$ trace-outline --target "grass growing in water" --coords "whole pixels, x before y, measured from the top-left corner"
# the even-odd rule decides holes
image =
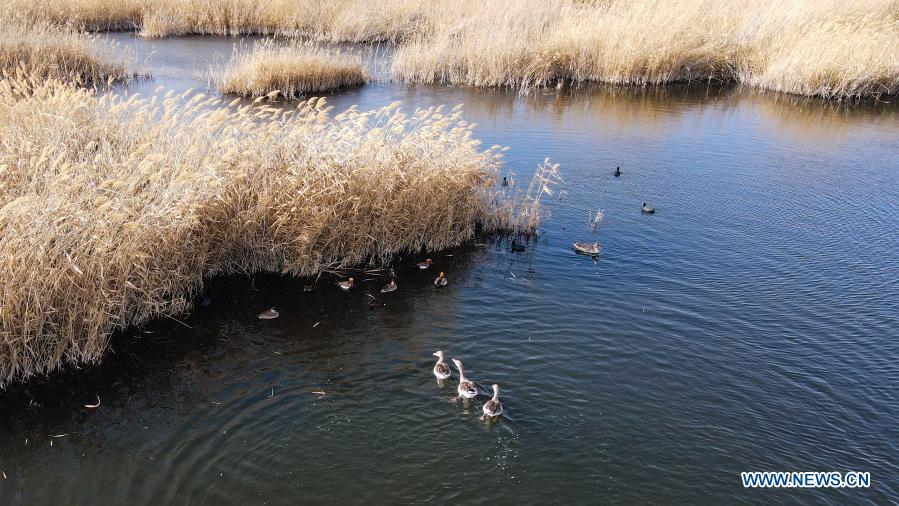
[[[19,74],[39,80],[47,79],[73,81],[85,85],[100,85],[112,81],[121,81],[128,78],[127,63],[125,59],[115,53],[113,47],[96,36],[76,32],[68,28],[41,22],[34,23],[7,19],[0,17],[0,74]]]
[[[118,98],[65,84],[38,82],[22,83],[7,77],[0,85],[0,384],[52,371],[67,363],[94,363],[103,356],[111,331],[164,315],[174,315],[186,310],[205,275],[266,271],[308,276],[349,265],[386,262],[399,251],[447,248],[471,238],[477,229],[503,230],[517,227],[526,202],[504,197],[494,183],[502,155],[498,146],[482,150],[458,108],[446,113],[437,107],[405,115],[396,104],[366,113],[352,109],[333,116],[322,100],[310,99],[291,112],[258,106],[223,107],[219,99],[196,94],[168,95],[162,99]]]
[[[837,99],[899,93],[899,58],[894,48],[899,37],[899,8],[895,0],[795,0],[787,3],[779,0],[461,0],[453,3],[434,0],[394,0],[372,10],[369,2],[355,0],[9,0],[7,10],[29,17],[96,29],[138,27],[146,37],[194,34],[218,35],[255,34],[294,36],[333,42],[400,42],[392,73],[397,80],[416,82],[526,88],[554,85],[559,82],[599,82],[643,85],[695,80],[735,82],[775,91]]]
[[[297,98],[313,93],[326,91],[338,88],[363,85],[368,78],[360,58],[333,51],[325,50],[306,45],[276,46],[270,41],[254,44],[253,51],[240,51],[219,71],[213,68],[213,82],[222,93],[249,97],[272,96],[277,93],[288,98]]]
[[[894,47],[899,37],[899,4],[891,0],[868,0],[859,2],[747,0],[719,1],[679,0],[626,0],[599,2],[499,1],[481,5],[480,12],[462,23],[446,24],[433,33],[422,33],[398,48],[391,73],[397,79],[414,82],[526,88],[547,86],[562,82],[599,82],[640,85],[702,80],[740,83],[770,90],[835,99],[899,93],[899,56]]]

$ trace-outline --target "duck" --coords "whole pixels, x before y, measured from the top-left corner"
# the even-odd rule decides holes
[[[398,288],[395,279],[390,279],[392,280],[381,289],[381,293],[387,293],[395,291]]]
[[[517,239],[513,239],[512,243],[511,244],[511,251],[514,252],[522,252],[526,250],[526,246],[518,242]]]
[[[452,360],[459,372],[459,385],[458,383],[457,391],[460,397],[468,399],[475,398],[478,394],[478,390],[474,382],[468,381],[464,375],[462,362],[454,357]]]
[[[303,286],[303,291],[306,292],[310,292],[314,290],[315,286],[311,284],[307,284]]]
[[[499,397],[499,384],[492,384],[493,392],[493,397],[483,405],[482,410],[483,414],[480,420],[484,420],[488,418],[495,418],[499,416],[503,413],[503,407]]]
[[[425,270],[429,268],[430,268],[433,263],[432,259],[428,258],[423,262],[419,262],[415,265],[421,270]]]
[[[347,291],[351,290],[354,286],[354,278],[350,277],[349,279],[345,281],[341,281],[337,283],[340,288],[346,291]]]
[[[438,288],[446,286],[448,283],[448,281],[446,277],[444,272],[440,272],[439,276],[433,281],[434,285]]]
[[[432,354],[438,358],[438,362],[433,366],[433,373],[438,380],[448,379],[451,375],[451,369],[448,364],[444,362],[444,352],[439,350]]]
[[[614,173],[614,177],[619,177],[621,174],[620,167],[616,167],[616,169]]]
[[[641,212],[647,214],[653,214],[655,211],[655,209],[647,204],[646,202],[642,202]]]
[[[275,319],[279,317],[279,313],[276,308],[270,308],[257,315],[258,319],[268,320]]]
[[[572,243],[574,248],[576,252],[589,255],[598,255],[601,249],[601,245],[597,242],[589,243],[587,242],[577,241]]]

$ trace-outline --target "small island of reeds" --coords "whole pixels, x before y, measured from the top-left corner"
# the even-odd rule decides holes
[[[223,68],[212,70],[212,81],[220,92],[249,98],[282,96],[291,100],[312,94],[341,88],[365,85],[367,75],[360,58],[333,50],[326,50],[307,45],[278,46],[270,41],[255,44],[251,50],[239,50]]]

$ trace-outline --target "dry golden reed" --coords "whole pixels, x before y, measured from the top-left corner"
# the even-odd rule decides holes
[[[735,82],[770,90],[835,99],[899,93],[899,53],[894,49],[899,38],[899,2],[892,0],[862,0],[855,2],[824,0],[799,0],[784,2],[777,0],[614,0],[602,2],[499,1],[481,4],[478,13],[464,22],[443,24],[441,30],[420,34],[397,49],[391,74],[397,79],[414,82],[526,88],[568,83],[599,82],[634,85],[661,84],[683,81]]]
[[[94,35],[79,33],[68,28],[41,22],[17,21],[0,17],[0,74],[14,74],[18,73],[38,79],[70,80],[89,86],[128,79],[127,60],[115,52],[115,48],[109,43]]]
[[[309,45],[278,46],[270,40],[256,43],[251,51],[239,50],[221,70],[212,69],[212,80],[218,90],[224,93],[247,97],[274,96],[278,95],[290,98],[296,98],[343,87],[360,86],[366,82],[367,75],[360,58],[336,51],[322,49]]]
[[[837,99],[899,93],[899,55],[895,48],[899,35],[899,0],[599,0],[585,1],[563,0],[394,0],[376,5],[359,0],[9,0],[6,9],[31,18],[71,24],[92,30],[134,27],[147,37],[193,34],[222,35],[251,34],[280,35],[335,42],[400,42],[392,72],[395,79],[412,82],[527,88],[569,83],[599,82],[641,85],[700,80],[734,82],[789,93]]]
[[[403,113],[396,104],[366,113],[352,108],[334,116],[321,99],[311,98],[289,112],[257,104],[222,103],[221,99],[190,93],[145,99],[116,97],[61,83],[0,78],[0,198],[0,385],[74,364],[97,362],[106,349],[110,332],[163,315],[175,315],[187,309],[204,276],[226,273],[279,272],[303,277],[351,265],[388,262],[397,252],[451,247],[471,238],[477,230],[506,230],[533,225],[530,202],[501,193],[508,189],[494,183],[503,156],[498,146],[483,150],[457,108],[445,113],[440,107]]]

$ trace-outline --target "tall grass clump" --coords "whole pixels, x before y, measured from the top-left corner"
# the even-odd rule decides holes
[[[418,34],[397,49],[392,68],[393,77],[402,81],[527,89],[569,83],[601,82],[630,85],[651,85],[695,81],[732,82],[783,92],[837,99],[899,93],[899,53],[894,49],[899,36],[899,7],[894,0],[864,0],[856,3],[825,0],[799,0],[792,2],[765,0],[702,1],[698,0],[615,0],[591,2],[520,0],[502,0],[480,4],[473,14],[452,14],[452,9],[463,9],[460,3],[443,9],[448,22],[439,24],[434,32]]]
[[[476,232],[514,228],[515,205],[494,184],[502,155],[498,146],[483,150],[457,108],[445,113],[440,107],[403,113],[396,104],[365,113],[352,108],[334,116],[321,99],[309,99],[290,112],[265,106],[229,104],[198,94],[166,95],[162,98],[117,97],[61,83],[7,78],[0,81],[0,385],[67,365],[99,361],[114,330],[186,310],[205,276],[228,273],[278,272],[296,276],[309,276],[351,265],[387,262],[400,251],[447,248],[471,238]]]
[[[77,32],[68,28],[41,22],[22,21],[0,17],[0,74],[20,74],[40,80],[61,80],[77,82],[89,86],[124,80],[128,78],[127,61],[120,55],[115,53],[115,47],[96,36]]]
[[[221,70],[212,69],[212,81],[222,93],[250,97],[281,95],[288,98],[298,98],[309,94],[347,87],[364,85],[368,77],[360,59],[337,51],[322,49],[309,45],[278,46],[269,41],[254,44],[252,51],[238,51]]]

